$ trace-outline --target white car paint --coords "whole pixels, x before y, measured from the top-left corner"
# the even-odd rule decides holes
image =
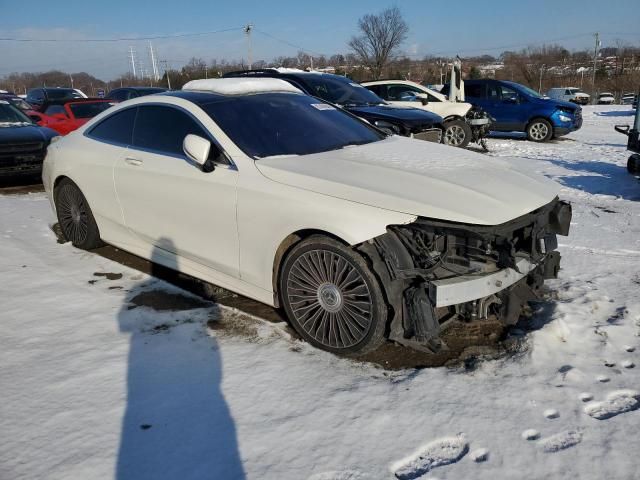
[[[91,207],[103,240],[124,250],[271,305],[277,304],[273,289],[274,264],[279,248],[291,234],[308,229],[324,231],[354,245],[385,233],[387,225],[411,223],[419,215],[469,223],[492,224],[502,223],[550,202],[558,192],[554,183],[516,171],[501,161],[439,145],[397,137],[316,155],[277,157],[254,160],[243,153],[206,113],[187,99],[164,95],[151,95],[123,102],[100,114],[84,126],[50,146],[43,167],[43,182],[53,206],[53,191],[56,180],[66,175],[79,186]],[[166,104],[187,110],[210,132],[231,160],[230,165],[218,165],[213,172],[205,173],[193,164],[160,154],[104,143],[85,136],[85,132],[106,117],[128,107],[147,103]],[[279,87],[264,83],[264,88],[270,92]],[[255,92],[258,85],[246,86],[248,92]],[[290,95],[301,95],[282,88]]]
[[[583,92],[579,88],[573,87],[559,87],[557,88],[552,88],[547,92],[547,96],[552,99],[578,103],[583,104],[588,104],[591,96]]]
[[[612,93],[606,92],[604,92],[598,95],[598,104],[605,104],[610,105],[614,103],[615,101],[615,97]]]
[[[466,150],[452,149],[444,145],[419,142],[401,136],[392,136],[380,142],[336,151],[296,157],[265,158],[256,163],[257,168],[266,176],[272,180],[334,197],[408,214],[457,222],[482,225],[498,225],[525,214],[551,201],[559,192],[558,184],[542,177],[533,177],[512,168],[507,161],[484,157],[478,160],[478,154]]]
[[[386,96],[379,95],[387,102],[394,105],[407,105],[434,113],[442,117],[446,120],[453,117],[457,117],[464,118],[467,113],[472,107],[471,103],[459,102],[451,102],[443,95],[415,82],[403,80],[385,80],[381,81],[364,82],[361,84],[365,87],[384,85],[388,87],[394,87],[399,91],[403,90],[407,92],[407,96],[402,96],[403,100],[398,100],[390,98]],[[417,97],[411,94],[422,95],[427,102],[423,104],[420,97]]]

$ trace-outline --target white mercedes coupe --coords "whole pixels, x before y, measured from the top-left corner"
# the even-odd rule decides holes
[[[283,80],[267,78],[231,78],[188,82],[182,90],[139,98],[118,104],[49,147],[43,168],[43,181],[64,235],[77,248],[93,249],[103,242],[275,307],[282,307],[294,328],[314,346],[336,353],[359,355],[376,348],[387,339],[422,351],[436,352],[446,347],[440,335],[453,319],[479,320],[495,315],[507,324],[516,321],[524,303],[535,297],[545,279],[555,277],[559,269],[556,234],[568,235],[571,206],[558,199],[556,183],[515,169],[509,163],[452,147],[389,135],[333,105],[307,95]]]

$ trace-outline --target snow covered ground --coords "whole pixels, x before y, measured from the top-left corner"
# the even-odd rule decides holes
[[[574,204],[571,237],[560,237],[563,266],[559,279],[550,283],[552,296],[537,306],[535,331],[526,333],[528,347],[522,355],[484,361],[474,370],[442,368],[393,372],[325,354],[289,337],[284,328],[196,299],[170,285],[106,259],[57,243],[49,226],[54,220],[43,193],[0,197],[0,479],[289,479],[338,480],[375,479],[637,479],[640,468],[640,330],[640,181],[625,172],[625,138],[613,131],[613,124],[632,122],[629,106],[586,107],[584,129],[544,146],[517,139],[494,138],[489,141],[492,155],[518,157],[512,160],[562,183],[562,196]],[[144,306],[139,294],[185,295],[185,309],[179,312]],[[236,326],[228,329],[208,328],[210,321]]]

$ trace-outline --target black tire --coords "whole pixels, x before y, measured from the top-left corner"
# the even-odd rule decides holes
[[[88,203],[78,186],[70,180],[65,178],[61,180],[54,190],[54,199],[58,221],[60,228],[65,239],[71,242],[75,247],[88,250],[102,246],[98,228]]]
[[[634,175],[639,174],[640,174],[640,155],[631,155],[628,159],[627,165],[627,169],[629,173]]]
[[[357,357],[373,350],[383,344],[388,313],[388,308],[378,281],[361,255],[333,239],[315,234],[294,246],[283,261],[279,282],[279,289],[281,302],[292,325],[303,338],[316,347],[333,353]]]
[[[539,142],[544,142],[550,140],[553,136],[553,128],[550,122],[545,119],[541,118],[536,118],[531,121],[527,127],[526,131],[527,137],[530,141]]]
[[[463,148],[467,146],[471,141],[472,133],[470,126],[465,121],[458,119],[448,121],[444,122],[444,127],[445,129],[442,142],[448,145]]]

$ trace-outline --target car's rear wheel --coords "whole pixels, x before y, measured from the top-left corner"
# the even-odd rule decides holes
[[[59,224],[64,238],[72,243],[75,247],[83,249],[90,249],[98,247],[102,244],[100,237],[98,228],[90,208],[86,199],[76,184],[70,180],[65,178],[56,187],[54,191],[54,200]]]
[[[287,256],[282,266],[279,284],[281,299],[288,317],[296,331],[307,341],[317,347],[335,353],[349,355],[360,355],[375,349],[383,342],[388,310],[378,281],[361,255],[337,241],[324,236],[314,235],[296,245]]]
[[[551,124],[547,120],[540,118],[532,120],[528,126],[526,131],[528,139],[535,142],[543,142],[549,140],[553,135],[553,129]]]
[[[451,146],[460,147],[465,147],[470,143],[472,132],[468,124],[464,120],[455,119],[444,123],[445,130],[443,138],[443,143]]]

